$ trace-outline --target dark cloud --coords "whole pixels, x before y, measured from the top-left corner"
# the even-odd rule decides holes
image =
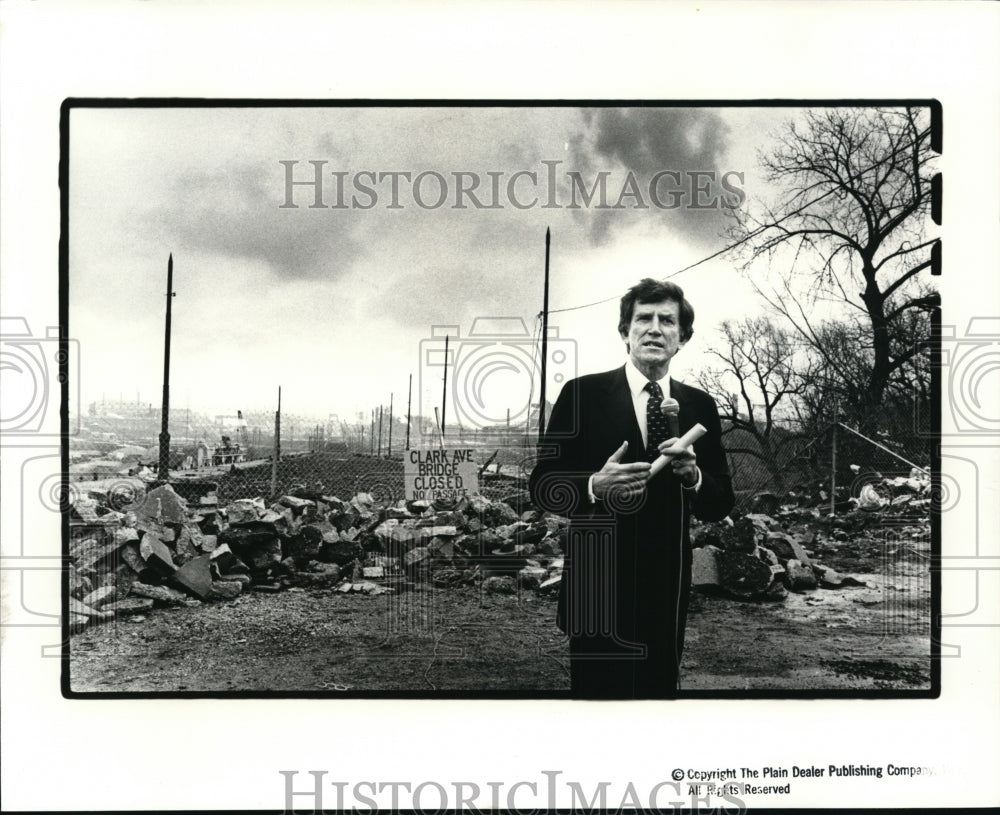
[[[284,168],[275,161],[273,166],[246,165],[222,168],[215,171],[181,173],[171,187],[173,202],[168,212],[161,205],[145,214],[147,222],[161,233],[167,243],[226,257],[264,262],[278,277],[295,280],[328,279],[346,271],[362,252],[362,220],[354,210],[309,209],[312,193],[298,191],[295,199],[299,209],[284,209]]]
[[[627,168],[649,172],[664,168],[691,169],[715,169],[726,152],[728,128],[717,112],[701,109],[648,108],[626,109],[605,108],[598,111],[594,121],[594,143],[597,154],[616,158]]]
[[[585,131],[570,140],[570,152],[574,166],[590,180],[600,171],[612,171],[608,181],[608,209],[589,207],[576,211],[579,217],[586,220],[590,240],[597,244],[605,243],[616,228],[631,226],[650,215],[658,223],[700,246],[716,247],[730,221],[718,200],[725,189],[719,184],[726,173],[743,169],[727,165],[729,127],[718,112],[704,109],[651,108],[601,108],[582,111]],[[661,177],[656,189],[660,202],[677,206],[659,207],[651,197],[649,188],[656,174],[665,171],[678,174]],[[740,187],[739,178],[730,175],[728,182],[731,187]],[[628,188],[627,180],[630,173],[636,178],[636,187]],[[637,190],[641,199],[632,194]]]
[[[439,245],[438,252],[429,251],[426,244],[416,247],[410,263],[396,266],[391,275],[372,274],[370,278],[368,312],[373,316],[385,317],[412,326],[418,321],[424,331],[434,325],[461,325],[464,330],[477,317],[529,317],[540,310],[543,285],[544,259],[544,229],[533,223],[507,223],[492,225],[481,223],[462,233],[438,227],[431,240]]]

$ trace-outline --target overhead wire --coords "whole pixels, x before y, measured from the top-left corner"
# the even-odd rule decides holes
[[[773,222],[761,225],[736,241],[694,262],[663,277],[662,280],[668,280],[739,247],[764,231],[774,228],[786,220],[802,212],[827,197],[837,192],[838,188],[833,188],[783,215]],[[848,176],[846,181],[853,181],[885,164],[901,152],[914,146],[929,136],[931,130],[925,129],[917,138],[899,146],[882,159]],[[619,294],[593,302],[557,309],[550,309],[549,314],[562,313],[583,309],[620,299]]]

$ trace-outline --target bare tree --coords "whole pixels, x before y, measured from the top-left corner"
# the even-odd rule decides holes
[[[751,246],[745,269],[760,261],[768,261],[777,285],[754,284],[766,301],[790,322],[799,336],[813,348],[831,377],[835,376],[861,421],[873,417],[891,388],[907,387],[917,367],[921,344],[929,335],[929,312],[939,304],[939,296],[928,283],[934,241],[925,235],[931,201],[932,153],[928,110],[909,108],[873,109],[832,108],[807,112],[801,122],[792,122],[774,152],[759,157],[770,181],[786,185],[788,192],[777,210],[765,205],[760,213],[742,212],[736,232]],[[836,333],[853,339],[849,355],[831,341]],[[831,334],[829,318],[834,313],[838,328]]]
[[[788,331],[777,326],[765,316],[736,322],[724,321],[720,327],[724,343],[708,350],[721,364],[706,369],[699,375],[699,384],[715,399],[724,423],[724,435],[732,434],[740,439],[727,442],[728,453],[743,453],[763,462],[779,491],[786,487],[783,466],[787,445],[799,435],[791,432],[779,420],[796,412],[798,395],[809,386],[812,367],[808,352],[797,355],[794,338]]]

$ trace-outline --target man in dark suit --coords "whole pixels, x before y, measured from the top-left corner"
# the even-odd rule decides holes
[[[564,386],[553,409],[529,484],[535,505],[572,519],[566,545],[566,562],[559,600],[558,625],[569,636],[572,695],[582,698],[670,698],[676,695],[690,584],[691,555],[688,530],[690,514],[707,521],[720,520],[732,510],[734,499],[716,405],[707,393],[668,378],[669,361],[692,336],[694,313],[679,286],[646,278],[629,290],[621,300],[619,331],[629,357],[624,367],[575,379]],[[677,454],[673,442],[699,422],[709,431],[687,451]],[[671,428],[660,406],[669,398],[680,404],[675,426]],[[675,452],[667,468],[651,476],[651,462],[665,450]]]

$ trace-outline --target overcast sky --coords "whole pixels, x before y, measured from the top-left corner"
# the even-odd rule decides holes
[[[103,396],[160,403],[167,256],[174,257],[171,405],[219,413],[272,409],[279,383],[287,413],[349,417],[395,398],[397,413],[405,409],[409,374],[414,376],[414,411],[430,415],[440,400],[441,370],[434,366],[435,326],[458,326],[457,405],[448,407],[448,417],[502,421],[508,406],[516,419],[526,403],[526,376],[516,370],[532,347],[542,304],[545,230],[551,228],[551,328],[559,334],[550,347],[565,354],[550,368],[549,399],[553,401],[565,377],[615,367],[626,359],[617,332],[617,298],[642,276],[664,277],[724,246],[727,217],[720,206],[695,209],[690,175],[680,176],[688,197],[676,208],[661,208],[649,199],[649,182],[660,171],[717,173],[701,203],[724,191],[717,182],[728,172],[728,184],[751,198],[773,198],[757,171],[756,153],[795,111],[781,109],[545,108],[74,109],[70,121],[70,334],[79,341],[84,405]],[[732,258],[724,256],[676,277],[696,309],[695,337],[675,360],[670,373],[692,382],[719,320],[761,310]],[[500,346],[465,342],[477,317],[522,319],[528,333]],[[577,172],[588,187],[605,171],[609,210],[573,197],[568,172]],[[315,207],[315,188],[298,184],[287,207],[286,173],[289,160],[295,182],[314,179],[314,161],[321,162],[323,208]],[[457,172],[478,186],[457,209]],[[676,176],[664,176],[657,187],[661,203],[670,203]],[[393,202],[390,176],[358,176],[361,172],[401,173]],[[499,323],[479,322],[480,334],[495,338]],[[623,197],[630,170],[638,184]],[[603,305],[558,312],[604,299]]]

